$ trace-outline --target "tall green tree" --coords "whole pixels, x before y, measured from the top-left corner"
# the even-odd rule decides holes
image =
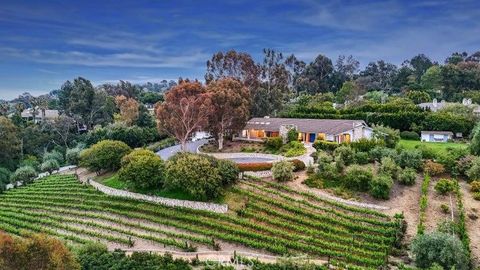
[[[304,72],[300,76],[297,81],[297,87],[299,92],[315,93],[324,92],[329,92],[330,88],[330,80],[332,76],[334,69],[333,65],[332,60],[324,55],[319,54],[315,59],[315,60],[306,66]]]
[[[19,139],[17,127],[7,118],[3,116],[0,116],[0,167],[5,167],[11,169],[13,169],[15,165],[15,161],[21,156],[21,143]]]
[[[218,146],[219,150],[223,149],[223,145],[224,137],[229,134],[233,134],[243,128],[249,116],[250,100],[250,95],[248,89],[242,85],[242,83],[237,80],[230,78],[213,81],[207,87],[207,92],[210,98],[212,107],[208,122],[207,128],[216,138],[218,142]]]
[[[255,116],[260,116],[271,115],[277,112],[281,109],[284,102],[288,99],[289,91],[289,82],[290,76],[283,59],[283,55],[271,49],[264,49],[264,58],[260,68],[261,72],[260,77],[260,86],[253,91],[251,95],[252,99],[252,106],[251,113]]]

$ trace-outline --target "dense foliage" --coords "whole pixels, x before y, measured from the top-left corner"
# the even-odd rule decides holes
[[[47,236],[44,234],[27,234],[25,238],[12,237],[4,232],[0,232],[0,269],[36,269],[41,270],[60,269],[79,270],[81,268],[74,255],[61,241],[55,238]]]
[[[165,166],[163,160],[156,154],[148,150],[139,149],[141,150],[135,150],[122,158],[121,165],[118,176],[120,180],[126,182],[131,187],[135,189],[159,189],[163,187],[165,175]]]
[[[450,269],[454,267],[455,269],[464,270],[469,269],[469,265],[468,258],[460,240],[456,236],[449,234],[438,232],[432,232],[434,233],[420,235],[415,238],[412,244],[411,248],[414,255],[416,265],[421,268],[429,268],[435,263],[439,264],[445,269]]]
[[[294,176],[293,172],[294,168],[293,164],[291,162],[287,161],[278,161],[280,162],[275,162],[272,167],[272,175],[274,179],[280,182],[284,182],[293,180]]]
[[[194,154],[182,153],[177,154],[168,161],[166,166],[167,174],[165,182],[165,188],[172,190],[181,190],[192,196],[194,198],[200,200],[208,200],[218,197],[222,191],[222,178],[219,169],[213,166],[209,159],[204,156]]]
[[[24,184],[28,184],[32,182],[38,175],[38,174],[34,168],[30,166],[22,166],[24,167],[19,167],[11,176],[11,180],[13,183],[18,182],[20,182]]]
[[[81,248],[78,252],[78,260],[83,270],[106,270],[110,269],[127,270],[131,269],[152,270],[159,270],[163,269],[176,270],[188,270],[192,269],[188,262],[180,259],[173,259],[171,255],[159,255],[143,252],[134,252],[131,256],[127,256],[125,252],[120,250],[116,250],[112,252],[108,251],[106,246],[98,243],[90,243]]]
[[[120,141],[105,140],[97,143],[93,145],[89,148],[83,151],[80,156],[80,165],[88,168],[92,171],[99,172],[103,170],[112,171],[116,170],[120,168],[121,160],[124,156],[131,152],[131,148],[126,144]]]

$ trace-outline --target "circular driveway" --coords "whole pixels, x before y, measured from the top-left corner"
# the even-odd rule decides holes
[[[167,160],[171,157],[177,153],[181,151],[181,145],[177,145],[169,147],[168,147],[161,150],[157,152],[157,156],[158,154],[163,160]],[[191,141],[187,143],[187,152],[196,153],[197,148],[202,145],[208,142],[208,139],[204,139],[196,141]]]

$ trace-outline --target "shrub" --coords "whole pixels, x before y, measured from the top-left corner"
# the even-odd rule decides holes
[[[324,151],[333,152],[336,148],[340,146],[341,145],[335,142],[331,142],[322,140],[317,140],[313,143],[313,147],[318,151]]]
[[[455,188],[455,183],[453,180],[442,178],[436,183],[434,189],[439,193],[443,195],[448,194],[446,193],[452,192]]]
[[[59,169],[60,167],[59,163],[58,161],[54,159],[50,159],[43,162],[40,167],[42,172],[47,172],[50,174],[54,171]]]
[[[234,183],[238,180],[238,176],[240,172],[239,168],[236,163],[230,160],[224,159],[218,159],[212,156],[206,155],[200,155],[209,159],[209,160],[214,168],[215,166],[219,171],[222,181],[222,185],[226,186]]]
[[[321,166],[319,166],[317,174],[321,179],[328,180],[337,180],[339,176],[338,171],[335,165],[335,163],[325,163],[325,164],[320,167]]]
[[[419,134],[413,131],[402,131],[401,133],[400,131],[400,136],[402,139],[409,140],[420,140],[420,138]]]
[[[333,160],[332,156],[327,153],[323,151],[319,151],[318,153],[317,151],[317,164],[318,162],[319,169],[326,164],[328,164],[332,162]]]
[[[32,155],[28,155],[20,162],[19,167],[28,166],[35,168],[33,169],[38,169],[40,165],[40,164],[37,157]]]
[[[473,155],[480,155],[480,124],[477,123],[472,132],[472,138],[470,144],[470,150]]]
[[[354,150],[364,152],[368,152],[372,150],[374,148],[378,146],[384,146],[384,142],[382,140],[370,139],[364,138],[362,138],[358,140],[350,143],[350,145]]]
[[[287,133],[287,142],[299,141],[298,140],[298,131],[294,128],[290,129]]]
[[[272,150],[279,150],[283,145],[283,141],[281,137],[272,137],[267,139],[265,143],[265,147]]]
[[[373,126],[373,137],[376,139],[382,140],[385,142],[385,146],[391,148],[395,148],[396,144],[399,142],[400,138],[400,134],[399,130],[388,127],[389,126],[375,125],[377,126]]]
[[[383,159],[382,157],[381,163],[379,167],[378,172],[380,174],[384,174],[389,176],[393,179],[396,180],[398,179],[398,175],[400,171],[400,168],[395,162],[392,158],[388,157],[384,157]]]
[[[369,159],[369,154],[366,152],[356,152],[354,158],[355,163],[361,165],[368,164],[370,160]]]
[[[280,162],[275,162],[272,167],[272,174],[274,179],[280,182],[284,182],[293,180],[294,177],[293,172],[294,167],[292,163],[288,161],[278,161]]]
[[[290,160],[290,161],[294,167],[293,170],[295,172],[301,171],[305,169],[306,167],[305,163],[302,161],[298,159],[292,159],[294,160]]]
[[[127,255],[126,252],[118,249],[110,252],[104,244],[97,242],[90,242],[78,248],[77,255],[78,260],[82,266],[81,270],[128,270],[158,270],[162,269],[175,270],[191,270],[192,268],[187,260],[179,259],[174,259],[171,254],[161,255],[149,252],[134,252],[130,255]],[[207,269],[225,269],[213,267]],[[72,268],[60,268],[69,270]]]
[[[162,159],[151,151],[145,150],[135,150],[121,159],[122,168],[120,169],[118,174],[119,180],[126,182],[127,185],[135,189],[159,189],[163,186],[165,175],[165,165]],[[145,153],[141,154],[137,153],[145,151],[152,153],[148,154]]]
[[[234,183],[238,180],[239,170],[237,164],[232,161],[228,160],[218,160],[217,167],[219,170],[220,175],[222,179],[222,183],[225,187],[225,185],[230,185]]]
[[[472,162],[470,167],[466,172],[467,177],[468,175],[469,180],[480,180],[480,157],[476,157]]]
[[[472,167],[475,156],[471,155],[467,155],[463,157],[462,157],[456,161],[456,169],[459,174],[466,176],[467,171]]]
[[[7,169],[2,167],[0,167],[0,191],[4,191],[6,189],[6,185],[10,183],[11,172]]]
[[[449,206],[445,204],[441,204],[440,208],[442,212],[442,213],[446,214],[450,212],[450,208]]]
[[[300,142],[296,141],[292,141],[287,144],[284,145],[280,150],[286,158],[287,157],[293,157],[302,155],[306,153],[306,149],[304,145]]]
[[[115,123],[109,125],[105,127],[96,128],[88,133],[86,136],[86,141],[88,145],[94,144],[103,140],[110,140],[121,141],[125,143],[131,147],[142,147],[150,143],[158,141],[161,138],[156,128],[143,128],[136,126],[127,126],[122,123]]]
[[[65,153],[67,163],[70,165],[78,165],[80,160],[80,154],[83,149],[79,147],[74,147],[76,148],[70,148],[66,150],[66,155]]]
[[[363,191],[367,191],[370,187],[370,183],[373,177],[372,170],[369,168],[365,168],[358,165],[352,165],[349,167],[347,167],[345,175],[343,181],[346,187],[354,190]]]
[[[168,161],[166,166],[167,176],[165,180],[165,188],[172,190],[180,190],[185,192],[190,195],[195,199],[200,200],[207,200],[215,198],[221,194],[222,188],[222,179],[220,175],[219,170],[212,165],[208,158],[200,155],[185,153],[178,153]]]
[[[397,163],[403,168],[404,168],[408,167],[417,169],[421,167],[422,163],[422,156],[420,151],[416,150],[404,150],[400,152],[400,153],[397,157]]]
[[[153,152],[152,151],[145,149],[136,149],[131,152],[123,157],[122,156],[121,162],[121,166],[123,167],[127,166],[130,162],[134,161],[136,158],[144,156],[154,157],[158,156]]]
[[[433,148],[427,145],[421,144],[419,144],[414,148],[420,151],[422,155],[422,158],[427,159],[435,159],[437,158],[437,154]]]
[[[176,139],[172,137],[169,137],[154,143],[148,146],[147,149],[153,151],[153,152],[157,152],[165,148],[172,146],[176,144]]]
[[[334,154],[335,160],[342,160],[343,164],[347,166],[353,163],[354,161],[354,156],[355,152],[354,151],[351,147],[343,145],[334,150]]]
[[[0,232],[0,261],[2,262],[1,269],[57,269],[80,270],[81,267],[77,261],[75,255],[59,240],[53,237],[48,236],[44,234],[26,234],[21,237],[12,237],[4,232]]]
[[[238,167],[241,172],[248,171],[263,171],[270,170],[272,167],[272,163],[262,162],[257,162],[255,163],[240,163],[237,165]]]
[[[480,180],[478,180],[470,182],[470,188],[471,192],[480,192]]]
[[[397,157],[397,153],[395,149],[388,148],[380,146],[376,146],[378,147],[373,148],[369,153],[371,159],[376,161],[380,162],[382,158],[386,157],[390,157],[395,159]]]
[[[379,174],[373,178],[370,184],[370,191],[371,195],[375,198],[382,199],[389,199],[389,197],[392,185],[393,185],[393,181],[390,175],[383,174]]]
[[[456,174],[456,161],[457,161],[453,154],[449,153],[441,155],[438,156],[436,160],[439,163],[444,166],[445,171],[452,173],[452,174]]]
[[[88,168],[93,171],[98,172],[105,170],[114,171],[121,167],[121,159],[126,155],[131,152],[130,147],[126,144],[120,141],[105,140],[99,142],[95,144],[89,148],[81,152],[80,157],[80,165]]]
[[[11,182],[22,182],[24,185],[32,182],[38,175],[38,174],[33,167],[29,166],[25,166],[18,168],[11,176]]]
[[[306,171],[307,175],[311,175],[315,173],[315,168],[311,162],[306,166]]]
[[[465,270],[469,269],[468,264],[468,257],[466,256],[466,252],[460,240],[455,236],[450,234],[439,232],[432,232],[434,233],[418,235],[414,240],[411,246],[412,253],[413,253],[416,266],[423,269],[431,267],[436,263],[440,264],[445,269],[450,269],[454,268],[458,270]]]
[[[43,162],[47,161],[48,160],[56,160],[59,164],[63,164],[64,162],[64,158],[62,154],[62,153],[59,152],[54,150],[55,151],[47,152],[43,155]]]
[[[427,160],[424,165],[424,171],[431,175],[432,176],[434,176],[442,174],[445,172],[445,169],[443,165],[432,161],[431,160]]]
[[[400,184],[407,185],[413,185],[415,182],[417,177],[417,173],[415,169],[411,168],[406,168],[402,170],[401,171],[399,174],[398,180]]]

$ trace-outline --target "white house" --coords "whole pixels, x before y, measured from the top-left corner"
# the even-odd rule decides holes
[[[451,139],[453,138],[453,132],[449,131],[422,131],[421,134],[421,141],[430,142],[446,142]]]
[[[34,119],[34,112],[35,114],[35,123],[37,123],[47,121],[52,121],[58,118],[59,116],[59,111],[57,110],[42,110],[37,108],[36,112],[31,108],[27,108],[29,109],[25,109],[21,114],[21,117],[25,120],[30,121]]]
[[[236,139],[255,141],[262,140],[271,137],[282,137],[290,128],[294,128],[298,131],[299,141],[310,142],[317,140],[321,140],[332,141],[340,143],[347,142],[353,142],[363,138],[371,139],[372,135],[372,128],[368,127],[366,123],[362,120],[330,119],[309,119],[287,118],[266,118],[253,118],[249,120],[244,128]]]

